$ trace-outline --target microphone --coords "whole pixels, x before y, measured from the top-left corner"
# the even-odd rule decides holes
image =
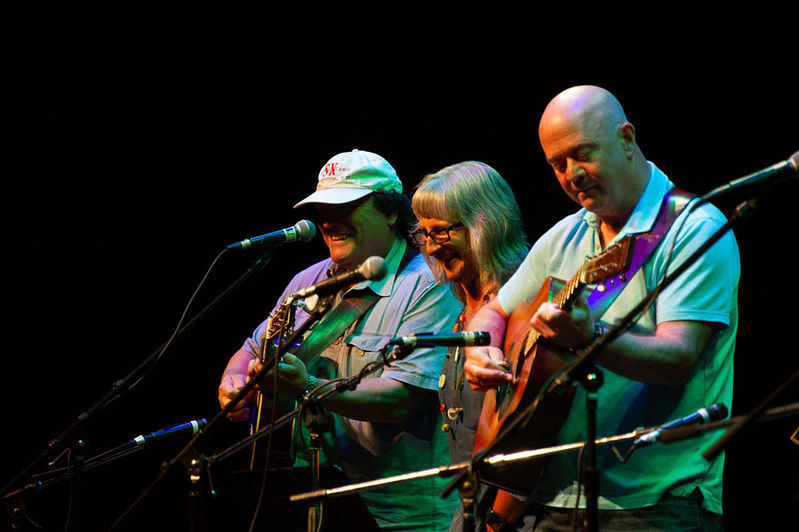
[[[356,269],[345,273],[333,276],[316,284],[303,289],[293,294],[293,298],[304,298],[315,294],[321,296],[337,292],[341,287],[346,286],[366,280],[379,280],[386,276],[387,270],[385,260],[381,257],[373,256],[368,258]]]
[[[743,177],[729,182],[712,190],[701,198],[701,202],[705,202],[734,189],[747,187],[766,182],[772,182],[777,183],[792,178],[796,178],[799,173],[799,150],[789,158],[789,159]]]
[[[633,447],[639,447],[651,444],[660,440],[660,436],[664,431],[688,425],[697,424],[704,424],[726,418],[728,414],[728,408],[722,403],[718,403],[706,408],[703,408],[685,417],[671,421],[636,439],[633,443]]]
[[[140,435],[130,440],[129,443],[138,446],[142,446],[156,440],[166,439],[168,440],[181,438],[186,435],[194,435],[207,425],[207,419],[201,419],[191,421],[183,424],[160,430],[146,435]]]
[[[313,239],[316,233],[316,227],[310,220],[301,220],[291,227],[283,229],[270,233],[246,239],[236,243],[228,245],[226,249],[234,249],[238,248],[245,249],[250,247],[255,244],[281,244],[296,241],[307,242]]]
[[[393,338],[389,341],[388,345],[397,345],[403,347],[411,347],[456,346],[482,346],[490,344],[490,333],[486,332],[479,332],[467,331],[458,333],[436,334],[423,333]]]

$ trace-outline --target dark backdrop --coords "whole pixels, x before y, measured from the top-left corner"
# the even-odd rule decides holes
[[[537,144],[537,119],[550,97],[578,82],[600,84],[617,94],[637,130],[642,151],[680,185],[698,193],[787,158],[797,149],[796,46],[752,25],[714,35],[631,23],[622,42],[609,37],[567,45],[555,39],[482,42],[442,38],[428,48],[422,35],[413,45],[378,50],[365,40],[341,50],[323,39],[304,49],[300,38],[251,42],[226,49],[216,35],[146,48],[138,38],[111,47],[107,38],[72,48],[55,38],[40,49],[33,44],[13,49],[0,91],[4,136],[2,222],[5,246],[3,359],[2,484],[12,478],[56,436],[169,337],[188,300],[213,258],[229,243],[294,224],[303,215],[290,207],[314,189],[318,169],[335,153],[356,148],[378,152],[392,162],[409,190],[425,173],[468,158],[490,163],[514,186],[530,240],[575,208],[561,193]],[[293,273],[326,254],[319,238],[311,244],[282,246],[263,269],[177,342],[134,390],[92,418],[83,433],[92,455],[140,434],[192,419],[215,416],[217,382],[228,357],[266,314]],[[795,181],[764,193],[757,212],[736,232],[743,259],[733,415],[746,412],[796,369],[794,213],[797,185]],[[797,516],[797,446],[788,439],[799,423],[795,418],[758,426],[737,438],[728,448],[725,490],[726,519],[731,530],[780,523]],[[88,530],[106,528],[157,475],[160,461],[173,457],[179,446],[166,444],[84,476],[84,522]],[[130,522],[177,526],[185,514],[186,474],[177,467],[133,515]],[[224,255],[189,314],[193,314],[247,268],[256,255],[252,252]],[[65,485],[26,498],[33,518],[51,528],[64,527],[68,496]],[[206,449],[215,452],[243,435],[240,427],[223,424],[210,437]],[[747,195],[717,201],[726,214]],[[773,405],[797,399],[795,385]]]

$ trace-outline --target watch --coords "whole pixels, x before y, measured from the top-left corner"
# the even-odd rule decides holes
[[[572,348],[567,349],[576,355],[579,355],[578,351],[582,351],[592,344],[598,339],[605,336],[607,331],[605,326],[599,321],[594,321],[594,333],[591,339],[584,345],[580,347]]]

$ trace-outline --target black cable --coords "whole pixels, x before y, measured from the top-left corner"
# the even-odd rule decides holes
[[[261,485],[257,502],[249,527],[249,532],[253,530],[258,517],[266,490],[272,446],[273,438],[275,427],[276,413],[278,393],[278,368],[279,360],[275,357],[273,375],[273,392],[272,396],[275,400],[272,405],[269,425],[270,429],[268,435],[265,462]],[[266,349],[266,345],[269,340],[268,334],[267,330],[262,349],[262,356]],[[262,395],[262,408],[264,399]]]
[[[170,336],[161,349],[151,362],[150,368],[145,368],[137,380],[128,386],[127,390],[122,393],[132,390],[137,385],[150,373],[172,343],[180,331],[189,309],[214,268],[224,253],[228,251],[227,247],[219,253],[214,259],[206,271],[187,303],[175,328]],[[109,402],[114,400],[122,394],[120,394],[110,399]]]

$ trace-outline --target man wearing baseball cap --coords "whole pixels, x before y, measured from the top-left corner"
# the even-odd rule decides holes
[[[344,330],[314,358],[304,360],[286,353],[278,367],[279,394],[296,397],[333,379],[354,376],[365,366],[379,360],[389,338],[417,333],[448,331],[460,311],[460,304],[446,285],[438,285],[419,252],[411,245],[410,231],[416,222],[395,170],[382,156],[366,151],[354,150],[333,156],[320,170],[316,191],[295,205],[315,207],[318,226],[331,257],[297,273],[278,300],[278,305],[296,292],[330,277],[355,269],[371,256],[384,257],[388,273],[380,280],[366,280],[339,291],[325,314],[302,344],[312,345],[311,337],[325,330],[326,320],[353,301],[361,313],[343,325]],[[322,461],[339,465],[353,484],[435,467],[449,463],[446,436],[441,430],[436,393],[446,348],[416,348],[408,356],[363,379],[355,389],[333,397],[323,405],[333,419],[332,430],[321,435]],[[435,478],[397,483],[360,493],[378,524],[384,530],[447,530],[457,503],[457,496],[443,499],[437,494],[446,484],[445,479]],[[266,320],[231,358],[223,374],[219,390],[219,403],[224,407],[260,367],[259,358],[267,327]],[[296,464],[308,462],[308,428],[300,422],[296,425],[302,436],[295,439]],[[248,420],[252,405],[243,400],[228,416],[232,421]],[[311,318],[301,307],[296,310],[295,329]],[[264,389],[271,384],[271,376],[264,381]]]

